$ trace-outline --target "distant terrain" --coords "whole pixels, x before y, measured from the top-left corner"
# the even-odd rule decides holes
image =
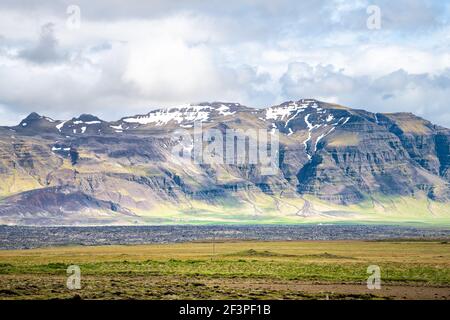
[[[409,113],[373,113],[310,99],[303,99],[261,109],[251,108],[235,103],[204,103],[151,111],[144,115],[128,116],[116,121],[105,121],[89,114],[66,120],[57,120],[33,113],[14,127],[0,127],[0,224],[15,225],[137,225],[218,224],[286,224],[339,222],[343,223],[396,224],[450,226],[450,130]],[[279,132],[278,172],[263,176],[259,164],[239,163],[197,163],[173,155],[178,130],[193,131],[194,123],[201,123],[204,129],[216,129],[223,133],[228,129],[262,129],[269,135]],[[249,133],[249,141],[256,138]]]
[[[450,244],[446,241],[417,241],[333,241],[243,242],[228,241],[212,244],[211,242],[151,245],[84,247],[79,246],[23,250],[0,250],[0,299],[229,299],[450,299]],[[68,265],[79,265],[81,272],[81,290],[69,290],[66,286]],[[368,265],[378,265],[381,271],[381,290],[371,290],[367,289]]]
[[[310,240],[320,241],[337,240],[367,240],[388,241],[413,239],[417,241],[425,240],[444,241],[450,241],[450,228],[426,228],[373,225],[253,225],[244,226],[112,226],[90,227],[38,227],[0,226],[0,249],[26,249],[48,247],[81,245],[86,246],[109,245],[130,245],[153,244],[176,243],[206,241],[210,243],[228,241],[287,241]]]

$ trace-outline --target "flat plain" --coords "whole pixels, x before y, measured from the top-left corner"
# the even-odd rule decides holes
[[[219,241],[213,242],[195,242],[171,244],[88,246],[69,246],[22,250],[0,250],[0,299],[216,299],[450,299],[450,243],[444,240],[422,241],[416,240],[376,241]],[[81,270],[81,290],[69,290],[66,285],[68,275],[66,270],[69,265],[78,265]],[[366,281],[370,275],[367,271],[368,265],[378,265],[381,271],[381,290],[368,290]]]

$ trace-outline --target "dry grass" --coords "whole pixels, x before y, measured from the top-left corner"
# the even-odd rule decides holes
[[[429,298],[450,298],[450,244],[445,242],[400,241],[396,242],[340,241],[328,241],[238,242],[226,241],[213,244],[209,242],[156,245],[65,247],[25,250],[0,251],[0,297],[11,299],[35,298],[39,299],[56,298],[69,298],[76,294],[89,299],[114,299],[127,298],[150,299],[268,299],[297,299],[324,298],[324,291],[333,298]],[[366,270],[369,265],[381,266],[383,284],[389,287],[388,291],[372,292],[366,290],[365,283],[368,276]],[[80,265],[84,288],[78,292],[69,291],[65,286],[67,265]]]
[[[336,135],[331,138],[328,142],[329,147],[330,146],[336,147],[349,146],[355,146],[359,145],[360,140],[358,134],[352,133],[346,133],[344,134]]]

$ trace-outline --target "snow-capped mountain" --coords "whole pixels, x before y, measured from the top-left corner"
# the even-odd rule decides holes
[[[93,115],[84,115],[68,120],[55,120],[33,112],[15,127],[0,127],[0,223],[23,224],[195,223],[200,222],[219,223],[223,222],[244,223],[268,222],[295,223],[312,220],[398,219],[399,216],[413,214],[414,219],[448,220],[450,216],[450,151],[449,145],[450,131],[408,113],[376,114],[310,99],[303,99],[265,108],[250,108],[237,103],[201,103],[155,110],[143,115],[127,116],[116,121],[105,121]],[[181,129],[191,133],[198,122],[208,129],[249,131],[259,129],[268,134],[279,133],[278,170],[276,174],[262,176],[259,164],[239,163],[196,163],[173,155],[174,133]],[[257,139],[250,134],[247,140]]]

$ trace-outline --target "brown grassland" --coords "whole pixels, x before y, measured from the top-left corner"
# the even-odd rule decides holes
[[[0,299],[203,299],[450,299],[450,244],[446,241],[406,241],[294,241],[272,242],[235,241],[149,245],[77,247],[62,247],[25,250],[0,250]],[[68,265],[78,265],[81,270],[81,290],[69,290],[66,286]],[[378,265],[381,269],[381,290],[371,290],[367,289],[368,265]]]

